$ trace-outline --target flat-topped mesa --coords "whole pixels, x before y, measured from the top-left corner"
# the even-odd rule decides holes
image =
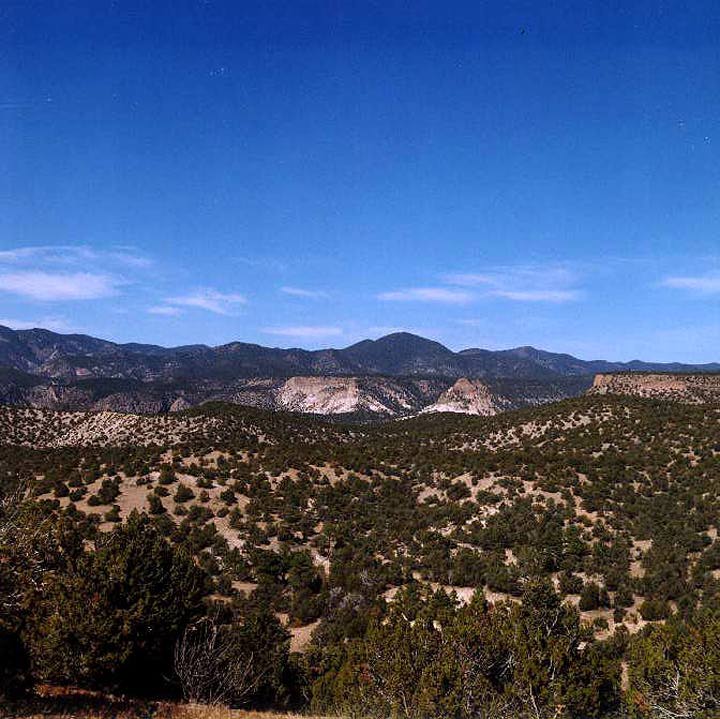
[[[698,373],[694,374],[674,373],[655,373],[621,372],[619,373],[602,373],[595,376],[592,387],[588,390],[588,394],[599,395],[614,394],[675,401],[691,404],[720,404],[720,373]]]

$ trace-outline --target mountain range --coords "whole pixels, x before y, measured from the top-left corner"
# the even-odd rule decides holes
[[[14,330],[0,325],[0,403],[23,404],[60,409],[106,409],[135,412],[166,412],[213,400],[324,414],[406,415],[422,411],[461,411],[487,415],[503,409],[535,404],[584,393],[598,373],[651,371],[670,372],[720,372],[720,363],[693,365],[676,363],[589,361],[525,346],[501,351],[471,348],[455,352],[437,342],[402,331],[337,349],[314,350],[273,348],[238,342],[213,347],[197,344],[169,348],[139,343],[120,344],[80,334],[61,334],[42,329]]]

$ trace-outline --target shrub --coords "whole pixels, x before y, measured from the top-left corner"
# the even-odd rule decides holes
[[[583,583],[582,578],[569,572],[563,572],[559,578],[559,587],[561,594],[580,594],[583,589]]]
[[[174,470],[172,466],[164,463],[161,467],[160,473],[158,479],[159,485],[168,485],[174,483],[177,479]]]
[[[120,493],[119,486],[120,482],[119,478],[114,478],[112,479],[104,479],[96,495],[91,496],[88,501],[89,506],[98,506],[112,504],[119,494]]]
[[[272,613],[254,610],[245,616],[236,615],[223,622],[217,612],[214,616],[203,618],[186,629],[176,644],[174,656],[174,669],[186,700],[198,703],[242,706],[287,693],[282,685],[283,676],[287,673],[289,636]]]
[[[147,517],[134,512],[126,523],[97,538],[95,550],[85,552],[64,571],[49,577],[28,618],[27,636],[35,671],[41,680],[98,689],[126,691],[132,693],[156,692],[170,674],[174,644],[187,621],[200,612],[202,598],[209,587],[209,579],[183,551],[169,545]]]
[[[116,523],[121,521],[120,514],[120,509],[119,505],[113,505],[113,507],[105,513],[104,517],[105,521],[110,522]]]
[[[234,490],[228,487],[222,491],[219,495],[220,499],[229,505],[235,503],[236,499]]]
[[[166,510],[159,496],[154,493],[149,493],[147,499],[148,499],[149,511],[151,515],[157,515],[164,514]]]
[[[634,595],[631,588],[626,585],[621,585],[615,593],[614,602],[614,606],[625,608],[632,606],[634,602]]]
[[[579,608],[582,611],[586,611],[595,610],[601,607],[607,607],[609,604],[609,597],[607,591],[594,582],[587,582],[584,586],[580,595]]]
[[[583,636],[577,611],[563,604],[547,582],[530,582],[524,591],[522,604],[500,603],[489,610],[478,597],[467,606],[457,610],[445,594],[419,596],[415,588],[401,591],[384,619],[373,622],[363,640],[336,645],[329,656],[321,649],[322,633],[308,654],[310,666],[327,661],[329,666],[312,687],[314,708],[321,710],[357,711],[368,716],[401,716],[414,719],[426,717],[546,717],[557,716],[599,718],[618,706],[620,673],[619,662],[592,642],[583,648]]]
[[[180,483],[178,486],[174,496],[174,500],[178,503],[184,503],[194,498],[195,496],[194,492],[187,485]]]
[[[650,625],[630,640],[628,655],[628,671],[629,689],[625,697],[631,712],[639,707],[653,707],[654,714],[647,714],[643,716],[708,718],[717,716],[720,709],[720,614],[716,611],[703,610],[684,623],[673,617],[663,624]]]
[[[647,599],[640,605],[639,610],[640,614],[645,621],[656,621],[666,619],[670,614],[670,608],[667,601],[659,599]]]
[[[84,497],[88,490],[84,487],[80,487],[70,492],[69,498],[72,502],[76,502],[80,500]]]

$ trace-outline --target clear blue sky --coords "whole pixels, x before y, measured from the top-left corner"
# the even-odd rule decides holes
[[[0,5],[0,323],[81,331],[117,340],[171,344],[241,340],[281,346],[341,346],[402,328],[437,339],[453,348],[531,345],[592,358],[705,361],[720,360],[720,7],[711,2],[303,2],[8,0]]]

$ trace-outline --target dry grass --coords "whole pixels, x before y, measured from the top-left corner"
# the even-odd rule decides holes
[[[13,703],[4,703],[0,699],[0,719],[222,719],[322,719],[321,717],[288,713],[283,713],[237,710],[216,706],[199,705],[170,702],[146,702],[105,695],[95,692],[46,686],[39,688],[38,695],[34,698]]]
[[[87,701],[35,701],[6,705],[0,704],[0,718],[5,719],[323,719],[300,714],[236,710],[220,707],[166,703],[151,703],[133,702],[116,699]]]
[[[233,710],[216,707],[189,705],[178,706],[176,705],[169,714],[162,717],[162,719],[193,719],[308,719],[323,719],[319,717],[313,717],[309,715],[289,714],[282,714],[267,712]]]

